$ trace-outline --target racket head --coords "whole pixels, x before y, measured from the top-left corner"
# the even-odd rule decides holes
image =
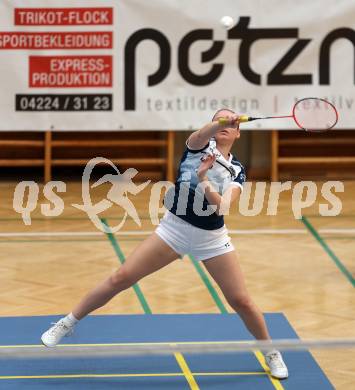
[[[298,100],[295,104],[292,111],[293,118],[298,127],[308,132],[324,132],[334,128],[338,121],[338,113],[336,107],[331,103],[325,99],[314,97],[309,97]]]

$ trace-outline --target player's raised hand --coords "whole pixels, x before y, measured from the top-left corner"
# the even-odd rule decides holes
[[[233,127],[231,128],[239,129],[240,121],[240,116],[236,114],[234,114],[227,117],[221,118],[218,120],[219,124],[225,127]]]

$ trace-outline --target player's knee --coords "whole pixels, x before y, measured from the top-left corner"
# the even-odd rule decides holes
[[[249,296],[245,295],[236,295],[229,298],[228,301],[232,308],[236,310],[237,311],[247,311],[251,309],[253,305],[253,303]]]
[[[125,268],[127,267],[122,267],[116,271],[111,275],[109,279],[112,286],[115,290],[122,290],[126,289],[130,287],[134,284],[134,280],[133,276],[130,271]]]

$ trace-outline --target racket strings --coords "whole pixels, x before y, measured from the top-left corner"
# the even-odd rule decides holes
[[[325,131],[330,129],[334,127],[338,119],[338,115],[335,107],[329,102],[325,100],[318,98],[306,98],[297,102],[294,107],[293,112],[294,119],[297,125],[301,128],[307,131]]]

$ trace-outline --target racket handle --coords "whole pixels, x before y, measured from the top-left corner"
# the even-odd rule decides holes
[[[239,122],[242,123],[247,122],[251,120],[249,116],[245,115],[241,115],[240,117],[239,115]],[[221,125],[225,125],[229,123],[229,119],[227,118],[220,118],[218,121],[219,124]]]

